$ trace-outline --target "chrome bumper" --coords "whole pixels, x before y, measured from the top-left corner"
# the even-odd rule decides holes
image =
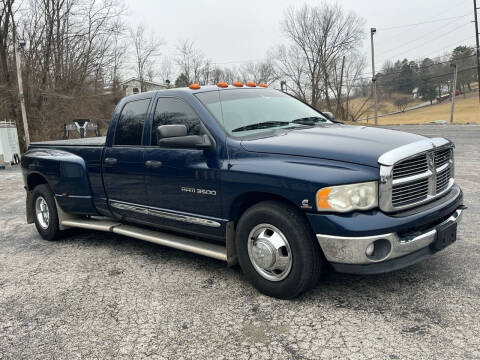
[[[460,223],[462,216],[462,209],[457,209],[448,219],[434,227],[414,237],[399,237],[397,233],[391,233],[371,236],[357,237],[344,237],[329,235],[317,234],[316,236],[327,260],[334,263],[353,264],[369,264],[382,262],[410,254],[428,246],[435,241],[437,233],[436,227],[452,222]],[[375,241],[386,239],[390,244],[390,250],[386,255],[379,259],[374,259],[366,255],[366,250],[369,245]]]

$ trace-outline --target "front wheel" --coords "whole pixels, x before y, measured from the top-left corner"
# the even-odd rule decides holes
[[[295,208],[279,201],[265,201],[250,208],[243,214],[238,223],[235,243],[239,262],[243,272],[253,285],[264,294],[275,297],[285,299],[293,298],[315,285],[320,276],[323,262],[320,249],[304,216]]]
[[[42,184],[35,187],[33,191],[33,199],[32,203],[33,207],[34,219],[37,230],[43,239],[48,240],[55,240],[60,236],[59,221],[54,197],[49,187],[45,184]]]

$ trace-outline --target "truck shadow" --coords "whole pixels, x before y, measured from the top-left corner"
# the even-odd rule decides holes
[[[429,291],[438,292],[445,288],[462,286],[462,280],[452,274],[458,273],[454,263],[444,260],[449,256],[449,252],[441,252],[421,263],[413,265],[407,268],[384,274],[370,275],[354,275],[337,273],[331,269],[327,269],[316,286],[311,290],[290,302],[313,302],[317,304],[328,304],[335,307],[361,311],[371,311],[381,313],[399,306],[403,308],[407,306],[417,308],[425,303],[425,293]],[[116,234],[106,233],[80,229],[68,229],[63,238],[63,242],[79,242],[85,246],[107,248],[125,257],[125,253],[140,256],[145,265],[150,264],[154,267],[158,264],[168,262],[180,267],[184,266],[188,270],[193,267],[202,272],[202,277],[219,276],[231,286],[236,284],[244,290],[238,289],[247,296],[265,296],[256,292],[242,275],[242,271],[238,265],[228,268],[224,262],[206,257],[159,245]]]

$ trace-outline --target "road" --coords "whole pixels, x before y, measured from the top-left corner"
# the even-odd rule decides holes
[[[228,268],[222,262],[112,234],[75,230],[59,242],[42,241],[33,225],[25,224],[24,193],[20,172],[16,170],[0,171],[1,230],[0,245],[0,359],[130,359],[135,358],[174,359],[315,359],[319,358],[356,359],[480,359],[480,249],[478,244],[480,204],[479,176],[480,172],[480,126],[432,126],[402,126],[404,130],[435,136],[445,136],[456,142],[456,176],[465,193],[465,204],[469,207],[459,231],[459,240],[453,245],[424,262],[403,270],[377,276],[359,276],[328,273],[313,290],[293,301],[281,301],[261,295],[244,280],[238,268]]]

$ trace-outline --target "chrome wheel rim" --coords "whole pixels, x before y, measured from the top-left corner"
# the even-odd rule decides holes
[[[250,231],[248,239],[248,253],[250,261],[257,272],[264,278],[271,281],[280,281],[286,278],[290,273],[292,266],[292,252],[288,241],[285,235],[276,227],[270,224],[259,224]]]
[[[49,225],[49,208],[47,203],[45,199],[41,196],[40,196],[36,199],[35,206],[35,210],[36,216],[38,223],[42,229],[47,229]]]

